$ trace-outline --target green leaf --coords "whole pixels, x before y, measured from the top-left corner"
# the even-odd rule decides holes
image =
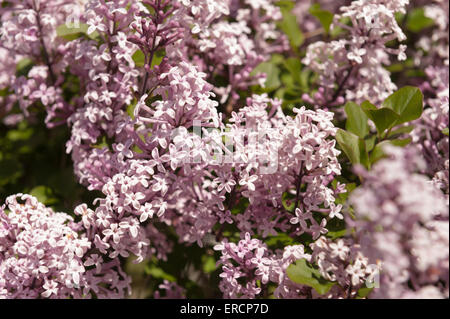
[[[390,144],[390,141],[383,141],[381,142],[375,146],[371,154],[370,155],[370,161],[372,165],[376,162],[384,157],[385,157],[385,152],[384,154],[383,148],[385,145]]]
[[[434,21],[430,18],[425,16],[424,8],[416,8],[418,9],[414,9],[409,12],[406,25],[408,30],[417,33],[421,31],[426,28],[430,27],[434,25]]]
[[[206,273],[211,273],[217,269],[216,264],[216,260],[213,258],[215,257],[203,255],[202,258],[203,271]]]
[[[17,161],[12,159],[7,159],[3,160],[0,160],[0,186],[5,185],[9,183],[13,183],[17,181],[24,173],[24,169],[20,162]]]
[[[18,76],[25,75],[27,75],[33,64],[33,61],[29,58],[23,58],[17,63],[16,68],[16,72]]]
[[[404,126],[390,132],[387,137],[389,138],[393,138],[400,135],[409,133],[416,127],[413,125],[407,125],[409,126]]]
[[[249,201],[247,198],[243,197],[242,196],[237,205],[233,205],[235,206],[231,209],[231,213],[234,215],[237,215],[245,211],[249,205]]]
[[[160,279],[164,279],[169,281],[171,282],[175,282],[176,280],[176,278],[172,275],[167,273],[161,268],[154,265],[148,265],[145,269],[145,273],[152,276],[152,277]]]
[[[275,98],[277,98],[281,100],[283,100],[283,97],[285,93],[286,89],[282,87],[283,88],[279,88],[275,93]]]
[[[289,72],[292,76],[293,79],[297,84],[301,84],[302,81],[301,76],[302,66],[301,68],[301,63],[300,59],[296,58],[289,58],[285,60],[284,61],[284,65]]]
[[[371,110],[369,111],[370,117],[374,123],[376,127],[379,134],[381,135],[384,131],[389,129],[395,126],[396,123],[399,118],[398,114],[391,110],[386,108],[382,108],[377,110]]]
[[[399,115],[391,109],[387,108],[382,108],[378,109],[368,101],[362,103],[361,107],[366,115],[373,121],[376,127],[378,134],[381,136],[384,131],[391,128],[396,125],[399,119]]]
[[[290,88],[295,86],[295,83],[293,78],[291,74],[287,73],[282,73],[280,77],[280,79],[284,86],[288,87]]]
[[[443,134],[447,136],[449,136],[449,128],[444,128],[442,131]]]
[[[9,130],[6,135],[7,139],[14,142],[19,141],[25,141],[31,138],[35,132],[32,127],[26,127],[28,128],[24,128]]]
[[[8,88],[7,86],[6,88],[0,89],[0,97],[4,97],[10,94],[11,94],[11,93]]]
[[[306,68],[307,69],[302,70],[300,76],[300,83],[303,91],[309,91],[310,83],[310,79],[312,72],[312,71]]]
[[[294,242],[293,238],[288,235],[288,234],[280,232],[277,236],[268,236],[265,240],[265,242],[269,247],[274,248],[278,248],[282,249],[287,246],[294,244]]]
[[[318,293],[322,295],[328,292],[336,283],[325,280],[321,277],[320,272],[316,269],[309,265],[305,259],[297,260],[295,264],[292,264],[288,267],[287,272],[288,277],[293,281],[298,284],[306,285],[315,289]]]
[[[339,129],[336,135],[336,139],[342,149],[347,156],[350,160],[352,164],[362,164],[368,167],[368,155],[366,149],[364,140],[360,138],[356,135],[350,132],[344,131],[346,130]]]
[[[335,240],[335,239],[343,237],[347,235],[347,229],[342,229],[344,230],[332,231],[328,231],[326,235],[326,237],[331,238],[329,239]]]
[[[280,70],[277,65],[269,61],[270,62],[264,62],[260,64],[254,69],[252,73],[254,74],[261,73],[265,73],[266,75],[265,90],[266,88],[269,92],[270,91],[277,89],[281,85],[280,76]]]
[[[362,138],[363,138],[369,133],[368,118],[366,114],[358,104],[352,102],[348,102],[345,106],[345,111],[347,115],[346,130],[351,132]]]
[[[405,14],[406,13],[396,12],[394,14],[396,20],[399,25],[401,25],[404,20]]]
[[[416,87],[406,86],[397,91],[388,97],[383,103],[383,107],[387,108],[392,110],[400,116],[396,124],[400,124],[412,121],[418,119],[421,115],[423,111],[423,96],[420,90]]]
[[[407,137],[409,138],[401,139],[390,140],[390,143],[395,146],[402,147],[404,147],[408,145],[412,142],[412,138],[411,137]]]
[[[375,144],[377,137],[376,135],[371,135],[365,139],[365,143],[367,152],[368,152],[372,151],[375,145]]]
[[[331,23],[332,25],[334,14],[329,11],[321,9],[321,7],[319,3],[315,3],[310,7],[309,12],[312,15],[317,18],[326,32],[328,33],[330,29]]]
[[[145,64],[145,57],[144,53],[140,50],[139,49],[133,54],[132,58],[134,62],[136,67],[143,67]]]
[[[131,103],[127,106],[126,110],[128,115],[133,119],[134,119],[134,111],[137,104],[137,100],[134,98]]]
[[[385,157],[385,152],[384,154],[383,148],[387,145],[391,145],[401,147],[403,147],[411,143],[412,139],[410,138],[405,138],[407,139],[389,140],[383,141],[377,144],[370,155],[370,161],[371,165],[372,165],[379,160]]]
[[[400,72],[404,70],[405,66],[403,63],[395,63],[388,66],[386,68],[387,70],[392,73],[396,73]]]
[[[294,196],[289,194],[289,192],[284,192],[282,195],[282,204],[285,210],[289,212],[293,212],[295,205]]]
[[[50,205],[55,204],[58,200],[56,199],[54,194],[51,188],[44,186],[39,186],[35,187],[30,191],[30,195],[36,197],[39,201],[45,205]]]
[[[288,38],[292,48],[295,50],[304,43],[304,36],[299,26],[296,16],[286,9],[282,10],[283,16],[282,21],[278,22],[278,27],[286,34]]]
[[[140,50],[139,49],[133,54],[132,58],[134,62],[136,67],[144,67],[145,63],[145,57],[144,53]],[[151,68],[153,69],[154,66],[160,64],[165,56],[166,53],[165,50],[157,50],[153,56]]]
[[[361,105],[362,110],[363,110],[368,116],[367,111],[372,110],[377,110],[378,108],[374,105],[368,101],[364,101]]]
[[[166,53],[165,49],[161,49],[157,51],[156,51],[153,58],[151,65],[152,70],[153,69],[155,65],[159,65],[161,63],[163,59],[166,55]]]
[[[372,292],[373,288],[372,288],[363,287],[359,289],[357,295],[357,299],[362,299],[368,297],[371,292]]]
[[[289,0],[281,0],[275,3],[275,5],[279,7],[283,10],[290,11],[295,7],[295,1]]]
[[[96,31],[88,35],[87,31],[89,27],[90,26],[84,23],[79,23],[79,25],[73,25],[63,24],[57,27],[56,30],[57,36],[58,36],[65,39],[65,40],[72,41],[78,38],[85,36],[89,37],[90,39],[94,39],[98,36],[98,32]]]
[[[271,56],[270,62],[278,66],[278,65],[282,65],[284,63],[285,59],[286,58],[282,55],[276,53]]]

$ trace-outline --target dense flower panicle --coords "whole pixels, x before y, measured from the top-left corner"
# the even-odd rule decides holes
[[[136,79],[139,75],[132,57],[138,47],[127,41],[127,34],[130,30],[130,25],[134,20],[134,15],[139,11],[135,6],[131,6],[129,11],[123,9],[130,1],[118,1],[108,2],[107,5],[97,1],[92,1],[87,8],[86,14],[89,26],[88,33],[98,32],[107,39],[107,43],[99,45],[94,41],[79,39],[67,43],[68,61],[73,74],[87,80],[84,96],[80,97],[77,102],[81,104],[68,120],[72,128],[72,139],[66,144],[69,152],[75,147],[81,147],[85,144],[95,144],[100,135],[105,134],[109,137],[115,136],[118,123],[123,121],[127,118],[126,107],[133,99],[133,90],[137,90]],[[106,24],[111,24],[111,20],[116,23],[114,28],[106,28]],[[91,21],[96,18],[97,24]],[[92,27],[96,25],[97,29]]]
[[[47,110],[46,122],[49,127],[63,123],[72,108],[68,102],[63,99],[61,86],[64,80],[63,72],[65,67],[63,40],[57,36],[57,26],[69,21],[74,14],[82,15],[85,0],[70,2],[61,0],[41,1],[13,1],[2,9],[0,33],[2,47],[6,48],[10,54],[25,62],[29,59],[39,62],[26,75],[22,75],[16,78],[11,85],[10,89],[14,90],[14,102],[18,101],[21,108],[26,116],[30,116],[29,109],[34,103],[42,103]]]
[[[193,124],[194,120],[199,121],[199,125],[204,123],[207,124],[213,123],[216,128],[219,124],[219,119],[216,108],[218,103],[212,99],[215,95],[211,92],[212,86],[204,80],[206,74],[199,72],[196,67],[186,62],[181,62],[178,66],[174,66],[167,71],[159,76],[159,81],[160,85],[154,91],[154,93],[168,98],[161,101],[157,101],[152,104],[152,108],[145,106],[145,98],[148,96],[143,96],[135,109],[138,121],[145,123],[154,123],[156,128],[166,129],[169,132],[175,128],[182,127],[190,128]],[[139,115],[141,110],[151,116],[148,117]],[[170,134],[167,138],[169,140]]]
[[[433,177],[433,181],[448,195],[449,191],[449,137],[443,134],[443,130],[449,126],[449,34],[448,1],[436,1],[424,7],[424,16],[434,19],[435,23],[431,37],[422,37],[417,43],[417,49],[414,58],[414,62],[421,68],[425,70],[426,78],[422,84],[422,90],[425,92],[427,99],[426,103],[428,106],[424,111],[420,119],[416,121],[416,127],[413,132],[413,142],[420,147],[425,157],[427,163],[426,174]]]
[[[5,205],[0,207],[0,298],[86,298],[95,295],[99,297],[123,297],[129,286],[129,278],[120,270],[120,265],[115,261],[108,261],[91,251],[92,243],[83,233],[79,234],[79,227],[69,215],[64,213],[56,213],[39,202],[33,196],[18,194],[7,198]]]
[[[236,244],[224,241],[213,248],[220,251],[222,255],[218,263],[222,265],[221,282],[219,286],[225,298],[254,298],[258,296],[269,282],[277,284],[274,294],[276,298],[307,298],[313,296],[317,298],[350,298],[355,296],[359,288],[369,280],[373,280],[378,271],[378,267],[369,264],[368,259],[362,254],[358,245],[346,245],[351,243],[341,239],[335,243],[325,237],[321,237],[311,245],[312,254],[306,253],[303,245],[290,245],[281,250],[272,251],[260,240],[251,238],[249,233],[245,233],[244,237]],[[327,280],[337,283],[324,295],[319,294],[309,286],[297,284],[288,277],[286,270],[294,261],[303,259],[317,265],[322,276]],[[257,285],[259,280],[262,285]]]
[[[150,221],[155,219],[167,225],[174,225],[181,241],[203,243],[203,238],[218,223],[236,223],[241,232],[258,232],[266,236],[298,226],[289,223],[291,215],[282,210],[282,196],[284,192],[298,193],[297,202],[302,198],[302,208],[310,214],[315,211],[319,214],[328,214],[330,218],[343,218],[339,212],[342,207],[334,205],[334,191],[326,186],[341,171],[336,156],[340,153],[334,148],[335,142],[326,140],[337,131],[331,123],[331,113],[300,110],[295,120],[280,113],[278,101],[272,101],[265,96],[255,96],[249,100],[250,106],[234,116],[242,119],[229,126],[231,134],[238,135],[237,131],[247,126],[248,131],[266,127],[271,129],[269,140],[259,148],[253,149],[247,145],[236,143],[235,158],[220,165],[212,155],[217,153],[217,131],[204,131],[202,137],[187,132],[186,127],[192,125],[192,114],[197,114],[199,123],[215,126],[218,121],[214,106],[202,90],[209,87],[202,83],[201,76],[193,75],[191,80],[180,78],[181,68],[174,68],[166,75],[172,83],[171,87],[161,87],[161,93],[172,98],[163,104],[157,101],[155,111],[140,101],[135,110],[140,136],[149,136],[148,141],[136,136],[136,144],[143,152],[132,152],[130,143],[113,145],[114,152],[109,163],[115,163],[114,173],[99,162],[92,167],[93,173],[107,169],[113,174],[102,183],[98,178],[94,187],[100,187],[106,197],[99,200],[99,206],[93,213],[89,225],[93,227],[92,234],[97,234],[95,244],[111,252],[111,258],[118,255],[127,256],[130,252],[138,256],[137,262],[147,257],[149,244],[147,230]],[[276,165],[274,173],[264,174],[265,167],[258,162],[268,149],[273,154]],[[326,219],[320,225],[311,217],[311,225],[301,230],[312,234],[316,238],[317,234],[326,233]],[[249,198],[250,204],[243,214],[232,216],[229,211],[236,202]],[[172,141],[169,129],[178,126],[179,131]],[[225,202],[226,193],[234,193],[234,202]],[[206,106],[205,111],[199,110],[192,112],[188,107],[200,107],[200,103]],[[185,109],[186,113],[170,114],[171,107],[175,110]],[[271,102],[273,107],[271,112],[272,120],[266,110]],[[210,178],[209,166],[218,178]],[[185,71],[197,72],[186,64]],[[293,136],[297,136],[297,144],[292,146]],[[307,185],[304,193],[299,191],[302,185]],[[294,156],[289,152],[290,148],[296,148]],[[292,187],[295,178],[298,190]],[[267,223],[258,223],[262,217]],[[157,110],[162,107],[166,108],[164,112]],[[196,153],[200,148],[204,154]],[[296,167],[303,167],[297,173]],[[177,89],[176,82],[183,90]],[[189,99],[195,102],[190,104]],[[200,117],[205,114],[204,120]]]
[[[434,0],[432,1],[427,1],[423,4],[424,16],[434,20],[434,25],[433,32],[428,36],[423,36],[417,41],[415,53],[414,57],[415,63],[420,65],[425,68],[432,65],[437,67],[441,63],[448,66],[449,56],[449,17],[448,13],[449,7],[449,2],[441,0]]]
[[[425,157],[427,164],[425,171],[428,175],[432,176],[436,185],[446,193],[448,198],[449,190],[449,137],[444,134],[443,130],[449,127],[449,73],[448,68],[437,70],[430,67],[427,70],[429,77],[437,80],[433,83],[437,86],[433,90],[436,96],[428,100],[429,108],[425,109],[421,119],[417,121],[417,126],[413,132],[413,142],[421,148]]]
[[[398,148],[393,147],[385,149],[390,157],[382,160],[375,165],[370,172],[360,172],[364,177],[363,186],[351,193],[350,202],[354,207],[358,220],[354,225],[358,233],[363,251],[372,259],[381,261],[381,274],[380,289],[374,291],[373,297],[390,298],[408,298],[416,293],[421,294],[421,290],[428,286],[435,286],[440,292],[440,296],[446,298],[449,292],[449,259],[448,250],[442,247],[448,247],[449,242],[448,219],[448,204],[440,190],[434,186],[426,176],[415,173],[422,168],[424,162],[417,156],[417,150],[410,148],[405,150]],[[411,196],[411,194],[420,194],[420,196]],[[432,296],[437,296],[435,291]]]
[[[82,0],[68,2],[63,0],[29,0],[25,1],[9,1],[9,4],[2,8],[2,25],[0,31],[2,38],[2,45],[15,53],[23,55],[40,56],[42,45],[51,50],[56,50],[57,44],[62,42],[57,38],[56,27],[65,21],[66,17],[75,12],[82,13],[83,5],[88,1]]]
[[[127,258],[137,262],[169,261],[179,245],[216,250],[221,270],[219,288],[225,298],[252,298],[274,296],[278,298],[357,298],[361,289],[377,282],[381,270],[380,287],[374,289],[369,297],[410,298],[448,298],[448,197],[449,193],[448,82],[448,1],[411,0],[412,6],[421,6],[425,17],[433,19],[431,36],[421,36],[406,52],[406,36],[395,15],[405,12],[410,0],[297,1],[292,11],[305,35],[305,43],[297,49],[280,29],[290,29],[293,16],[283,17],[284,4],[274,0],[13,0],[0,7],[0,123],[13,127],[24,119],[35,121],[44,109],[46,127],[67,126],[69,134],[65,151],[72,156],[74,172],[80,184],[101,195],[92,203],[75,202],[74,216],[55,212],[30,195],[19,194],[8,197],[0,210],[0,298],[121,298],[130,293],[130,278],[121,268]],[[425,95],[425,109],[412,132],[412,145],[405,149],[386,148],[387,157],[374,164],[369,172],[357,166],[356,175],[348,178],[335,137],[341,124],[342,103],[368,100],[378,105],[401,84],[410,81],[418,84]],[[261,62],[269,61],[274,52],[302,58],[307,70],[284,70],[290,63],[279,65],[281,91],[253,90],[255,85],[264,86],[266,74],[253,72]],[[288,275],[288,268],[297,262],[306,263],[329,288],[322,295],[309,285],[295,283]],[[394,81],[387,69],[395,59],[405,61],[406,53],[425,76]],[[326,41],[313,41],[325,31],[313,14],[305,14],[313,3],[336,14],[330,30],[343,29],[336,38],[327,31]],[[185,298],[189,291],[175,282],[164,280],[153,292],[154,298]],[[301,101],[312,105],[311,110],[299,103],[288,107],[277,97],[291,94],[287,84],[297,71]],[[290,244],[283,248],[272,243],[285,235]],[[308,87],[313,79],[317,79],[318,89]],[[352,231],[340,236],[347,226]]]
[[[106,148],[96,148],[92,150],[90,149],[86,150],[81,148],[74,152],[72,156],[74,163],[74,173],[78,178],[80,183],[87,185],[89,190],[101,190],[103,186],[107,181],[110,178],[121,171],[121,165],[113,160],[114,156],[109,149],[105,147]]]
[[[215,223],[214,216],[211,225],[207,216],[212,213],[206,207],[215,207],[221,200],[212,198],[204,204],[193,202],[194,206],[180,205],[184,199],[192,196],[191,182],[186,183],[199,173],[198,168],[194,171],[187,168],[175,175],[176,168],[185,166],[189,158],[194,157],[195,149],[186,152],[186,144],[197,145],[205,144],[199,136],[188,134],[187,128],[192,127],[194,119],[198,119],[199,123],[214,126],[218,125],[219,120],[214,101],[209,98],[214,95],[209,91],[210,85],[202,79],[204,75],[187,63],[181,63],[180,66],[171,68],[160,76],[160,87],[156,89],[157,94],[168,96],[167,100],[154,102],[151,108],[145,104],[145,95],[135,108],[135,124],[138,128],[135,132],[132,126],[126,124],[122,130],[132,134],[133,139],[113,145],[114,153],[111,154],[111,169],[103,166],[100,161],[94,167],[88,163],[87,173],[94,175],[94,179],[87,178],[88,182],[93,181],[90,187],[101,190],[105,194],[105,198],[99,199],[99,206],[95,211],[90,225],[95,229],[92,233],[99,233],[96,244],[112,249],[111,258],[118,255],[127,256],[131,252],[141,261],[151,253],[156,253],[160,256],[165,256],[170,250],[170,244],[165,244],[165,236],[157,231],[149,221],[154,218],[161,218],[163,223],[174,224],[182,239],[186,241],[199,240]],[[204,230],[188,228],[190,224],[188,220],[176,222],[172,219],[191,219],[203,211],[205,215],[203,223],[209,226]],[[184,211],[181,216],[165,210],[173,209]],[[131,147],[133,143],[142,150],[138,152],[131,151]],[[107,169],[109,174],[98,179],[98,176]],[[175,127],[179,132],[172,141]],[[153,248],[148,251],[149,237]],[[104,149],[98,153],[110,153]],[[149,136],[147,140],[140,136]],[[178,202],[177,207],[172,206]]]
[[[350,239],[340,239],[334,242],[327,238],[322,236],[316,241],[310,245],[313,252],[311,257],[311,261],[317,263],[321,276],[325,279],[338,284],[332,287],[326,297],[341,298],[354,298],[357,294],[360,288],[376,284],[379,274],[380,268],[379,264],[371,264],[369,258],[366,257],[362,251],[361,246]]]
[[[340,166],[337,160],[338,151],[335,147],[335,141],[330,138],[336,133],[336,129],[331,122],[332,114],[320,110],[316,112],[302,108],[293,110],[296,114],[295,118],[283,114],[280,107],[280,101],[270,99],[265,95],[255,96],[248,100],[248,106],[240,109],[238,113],[234,113],[225,135],[233,141],[233,154],[228,155],[233,159],[231,164],[223,165],[217,172],[219,180],[230,181],[234,190],[238,184],[242,198],[248,198],[250,204],[242,216],[236,215],[240,231],[253,233],[254,226],[264,236],[277,234],[276,228],[285,231],[293,226],[289,221],[292,215],[283,210],[282,198],[284,193],[289,193],[295,202],[304,213],[310,214],[314,211],[327,214],[331,217],[342,217],[339,212],[341,207],[335,205],[334,192],[328,185],[335,175],[340,175]],[[299,234],[303,232],[315,232],[319,226],[312,217],[312,227],[299,228]],[[226,171],[227,165],[234,169],[234,173]],[[259,141],[257,145],[252,145],[252,138]],[[252,137],[245,141],[243,136],[247,134]],[[223,188],[221,195],[231,191]],[[235,200],[239,200],[239,195]]]
[[[67,151],[72,153],[76,173],[82,182],[92,189],[101,189],[107,178],[113,176],[120,168],[117,163],[111,163],[105,158],[110,153],[106,148],[92,146],[101,142],[101,137],[113,138],[119,142],[125,142],[128,137],[126,127],[129,121],[127,106],[134,100],[134,93],[140,89],[137,80],[141,73],[132,58],[138,47],[127,39],[134,30],[129,26],[143,19],[140,15],[148,14],[148,10],[139,2],[131,5],[128,10],[124,8],[133,2],[127,1],[116,1],[104,3],[92,0],[87,8],[86,17],[89,26],[88,33],[96,32],[107,39],[107,43],[99,45],[94,41],[81,38],[66,44],[68,65],[72,73],[86,80],[84,96],[77,99],[78,109],[67,119],[72,131],[71,138],[67,143]],[[115,28],[109,28],[111,20],[115,22]]]
[[[252,76],[251,73],[256,66],[269,58],[271,53],[285,51],[289,48],[287,39],[280,31],[276,29],[275,22],[281,20],[282,16],[279,8],[274,5],[275,1],[271,0],[252,1],[246,0],[222,0],[218,1],[204,0],[178,0],[182,7],[174,14],[179,23],[185,26],[185,30],[182,41],[179,45],[167,48],[169,56],[177,55],[187,60],[191,60],[201,67],[202,71],[207,72],[211,78],[219,76],[227,78],[228,85],[224,87],[214,87],[214,91],[220,96],[221,103],[228,102],[231,107],[239,98],[238,91],[247,89],[254,84],[263,83],[265,75]]]
[[[215,246],[214,249],[220,251],[222,255],[218,263],[222,265],[223,272],[219,275],[222,279],[219,287],[223,293],[225,298],[255,298],[261,293],[262,289],[258,286],[257,281],[261,281],[264,286],[270,281],[279,284],[287,285],[286,281],[293,285],[296,285],[286,277],[286,269],[293,260],[310,257],[304,251],[303,245],[291,246],[287,246],[283,252],[273,253],[260,240],[251,238],[249,233],[246,233],[243,239],[236,244],[225,241]],[[282,295],[286,288],[279,286]],[[241,278],[245,283],[239,282]]]
[[[320,89],[313,97],[303,96],[313,104],[329,106],[342,104],[347,100],[354,101],[360,103],[367,99],[373,103],[381,102],[396,89],[385,66],[390,65],[390,55],[396,55],[399,61],[406,60],[406,45],[400,45],[398,49],[387,48],[386,43],[392,40],[402,41],[407,38],[397,23],[395,17],[395,12],[405,12],[405,7],[410,1],[388,1],[384,0],[364,1],[352,1],[351,4],[340,8],[341,14],[334,17],[334,27],[338,26],[349,32],[347,37],[329,42],[318,41],[308,46],[303,62],[320,76],[319,81]],[[351,22],[350,26],[340,23],[342,18],[348,18]]]

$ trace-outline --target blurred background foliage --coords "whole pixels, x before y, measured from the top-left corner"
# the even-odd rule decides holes
[[[65,151],[65,144],[70,135],[66,127],[59,127],[50,130],[45,127],[44,120],[44,114],[40,114],[32,121],[23,120],[16,127],[10,128],[0,123],[0,197],[3,201],[9,195],[17,193],[29,193],[36,197],[42,202],[58,211],[70,212],[75,206],[83,202],[91,202],[98,194],[89,191],[77,182],[73,172],[73,163]]]

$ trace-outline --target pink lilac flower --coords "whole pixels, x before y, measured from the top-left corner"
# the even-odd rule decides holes
[[[391,147],[386,149],[389,157],[378,162],[370,172],[360,172],[364,178],[364,184],[352,193],[350,201],[354,206],[358,221],[352,225],[356,227],[363,251],[374,261],[381,261],[381,273],[380,288],[375,290],[372,296],[376,298],[408,298],[416,293],[420,293],[420,289],[428,285],[434,285],[441,281],[443,285],[439,285],[440,297],[444,298],[448,297],[449,286],[448,277],[448,255],[442,247],[447,246],[449,241],[448,224],[448,203],[440,190],[425,176],[417,173],[424,164],[415,148],[402,149]],[[420,196],[411,196],[411,194],[420,194]]]
[[[93,296],[102,297],[124,297],[129,289],[129,279],[120,268],[120,264],[115,261],[106,262],[96,254],[91,253],[92,244],[70,216],[64,213],[57,213],[38,202],[36,198],[29,195],[17,194],[7,198],[5,204],[0,207],[0,298],[88,298]],[[89,213],[84,205],[77,210],[85,215]]]
[[[395,1],[377,0],[375,1],[354,1],[349,5],[340,8],[341,14],[335,15],[332,27],[340,27],[349,32],[347,37],[329,42],[318,41],[309,45],[303,63],[319,75],[319,91],[313,96],[304,95],[305,100],[315,105],[323,105],[327,106],[342,105],[346,101],[354,101],[358,103],[368,100],[374,103],[381,102],[396,89],[396,85],[392,82],[389,72],[384,68],[391,63],[388,55],[396,55],[400,62],[406,59],[405,51],[407,47],[402,44],[396,49],[386,47],[386,43],[394,39],[401,42],[407,38],[397,23],[395,17],[396,12],[405,12],[405,7],[409,1]],[[351,22],[350,26],[340,23],[341,18],[348,18]]]

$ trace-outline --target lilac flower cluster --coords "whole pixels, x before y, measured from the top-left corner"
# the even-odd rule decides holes
[[[29,195],[17,194],[7,198],[5,204],[0,207],[0,298],[36,298],[40,297],[49,298],[88,298],[94,296],[101,298],[117,298],[124,297],[130,282],[128,277],[121,269],[117,260],[108,260],[100,255],[93,248],[92,242],[80,231],[79,227],[69,215],[64,213],[56,213],[51,209],[38,202],[36,198]]]
[[[395,17],[395,12],[405,12],[405,7],[409,2],[408,0],[388,1],[383,0],[371,1],[352,1],[349,6],[340,7],[341,14],[335,16],[333,26],[342,28],[349,32],[347,37],[329,42],[316,41],[308,47],[303,63],[319,75],[319,91],[312,97],[304,96],[311,104],[326,106],[342,105],[344,101],[355,101],[359,103],[368,100],[374,103],[382,101],[396,89],[396,85],[392,82],[389,72],[384,68],[391,63],[388,55],[396,55],[399,61],[406,60],[406,45],[400,45],[398,49],[388,48],[385,43],[393,40],[404,41],[406,37],[402,30],[396,22]],[[350,19],[350,26],[342,23],[342,19]]]
[[[256,66],[263,61],[268,59],[271,53],[286,51],[289,46],[286,36],[277,29],[275,23],[281,20],[282,16],[279,7],[275,6],[276,0],[177,0],[183,6],[176,18],[185,28],[181,45],[169,49],[169,53],[190,60],[199,66],[201,71],[208,73],[210,78],[223,77],[227,79],[228,86],[214,87],[214,92],[218,94],[222,104],[228,102],[229,107],[227,111],[231,113],[234,104],[239,98],[238,91],[247,89],[252,85],[264,82],[265,75],[261,74],[255,77],[250,74]]]
[[[25,115],[29,116],[29,109],[39,101],[46,109],[48,114],[46,121],[49,126],[54,126],[62,119],[67,118],[67,109],[71,109],[68,102],[64,100],[61,85],[64,80],[63,73],[65,66],[63,43],[57,35],[56,27],[64,23],[71,12],[81,12],[81,3],[71,3],[61,0],[52,1],[32,0],[25,1],[13,1],[2,9],[0,32],[1,38],[1,47],[7,51],[10,56],[9,60],[13,62],[7,70],[9,76],[9,85],[14,93],[6,103],[9,108],[17,101]],[[20,61],[27,62],[26,58],[40,62],[29,70],[28,75],[16,77],[14,65]],[[17,116],[15,122],[21,119]],[[15,118],[10,118],[13,122]]]
[[[449,284],[449,261],[448,248],[449,241],[448,218],[448,203],[440,190],[434,186],[426,176],[417,173],[424,165],[415,148],[402,149],[389,146],[386,150],[390,157],[379,162],[369,172],[363,171],[359,172],[364,178],[364,184],[350,195],[350,203],[354,206],[357,221],[350,224],[357,232],[357,236],[366,255],[374,261],[380,260],[381,264],[380,288],[374,291],[373,297],[384,298],[409,298],[413,297],[448,298]],[[421,196],[410,196],[416,194]]]
[[[289,285],[297,286],[288,279],[285,271],[292,261],[306,257],[303,246],[302,245],[290,246],[285,247],[284,251],[274,254],[259,240],[251,238],[249,233],[246,233],[244,238],[236,244],[225,241],[213,248],[222,252],[222,256],[219,262],[222,266],[223,271],[220,276],[222,280],[219,287],[224,294],[224,298],[254,298],[261,292],[262,288],[258,285],[258,281],[265,285],[270,281],[279,284],[275,295],[279,296],[288,297],[297,291]],[[238,282],[241,277],[245,283]]]
[[[448,2],[444,1],[436,1],[436,2],[425,6],[424,11],[425,16],[435,19],[437,27],[431,38],[423,37],[417,42],[418,49],[415,55],[415,63],[425,70],[428,79],[422,83],[422,88],[424,92],[428,93],[428,107],[418,122],[413,134],[415,144],[419,145],[425,157],[428,166],[424,172],[433,177],[433,181],[448,195],[449,191],[449,137],[442,134],[443,130],[449,126],[449,42],[448,29],[449,25],[448,10]]]
[[[413,122],[412,145],[405,149],[385,148],[388,157],[376,162],[369,171],[357,166],[352,176],[336,139],[343,112],[335,108],[349,101],[360,103],[366,100],[378,105],[398,87],[387,68],[395,57],[400,62],[406,60],[406,36],[396,19],[397,13],[405,13],[410,0],[319,1],[326,10],[337,11],[330,30],[343,30],[336,38],[305,43],[306,53],[294,59],[314,73],[319,88],[298,94],[312,109],[300,104],[287,109],[278,93],[265,91],[264,83],[269,74],[255,74],[254,69],[276,53],[291,54],[295,50],[278,26],[286,22],[276,0],[37,0],[13,0],[0,9],[0,115],[4,124],[12,126],[23,120],[36,120],[45,111],[47,128],[66,127],[70,133],[65,146],[72,159],[74,173],[79,183],[101,195],[92,203],[77,202],[72,215],[55,212],[30,195],[19,194],[8,197],[0,210],[0,298],[120,298],[130,295],[131,278],[121,269],[125,258],[137,263],[166,262],[178,245],[198,246],[220,258],[220,291],[225,298],[250,298],[274,296],[278,298],[356,298],[369,283],[376,286],[370,296],[379,298],[448,297],[448,218],[449,170],[448,105],[448,2],[438,0],[425,6],[424,15],[435,20],[435,35],[417,41],[418,53],[407,53],[425,74],[418,84],[424,93],[426,107],[421,118]],[[313,1],[297,1],[294,11],[309,39],[318,35],[319,22],[304,14]],[[152,293],[155,298],[182,298],[188,296],[186,288],[166,279]],[[288,274],[299,262],[319,277],[322,291],[310,283],[300,283]],[[362,140],[364,146],[388,139],[389,133]],[[289,243],[279,247],[269,240],[284,235]],[[336,224],[351,230],[343,234],[335,231]],[[310,81],[299,73],[301,83]],[[279,83],[286,83],[284,72]]]
[[[238,113],[233,113],[227,134],[237,140],[234,155],[234,175],[233,184],[239,184],[242,196],[249,199],[250,204],[241,217],[238,214],[238,228],[243,232],[251,232],[254,227],[264,236],[277,234],[276,227],[282,231],[295,228],[299,221],[294,221],[291,214],[285,211],[282,204],[283,194],[287,193],[291,195],[298,219],[306,219],[314,213],[326,215],[330,218],[342,218],[340,205],[335,205],[335,193],[341,191],[342,187],[335,192],[329,184],[335,175],[340,175],[340,165],[337,158],[340,152],[335,148],[335,141],[330,139],[337,131],[331,121],[334,114],[319,110],[315,112],[304,108],[294,109],[295,118],[283,114],[280,108],[280,101],[269,99],[265,96],[253,96],[248,102],[249,106],[240,109]],[[312,224],[310,228],[303,223],[299,225],[298,234],[305,232],[312,233],[315,239],[317,233],[325,233],[326,218],[319,226],[311,216]],[[264,136],[254,137],[262,140],[255,148],[249,143],[241,143],[245,138],[241,135],[247,131],[264,132]],[[230,172],[218,173],[219,178],[225,181],[229,180]],[[239,159],[244,159],[243,163],[239,164]]]
[[[315,242],[311,246],[313,252],[311,258],[318,266],[321,274],[324,278],[332,282],[336,282],[339,284],[332,287],[327,297],[339,298],[340,297],[352,298],[356,297],[358,290],[362,287],[370,287],[370,285],[375,284],[379,273],[379,264],[370,264],[369,258],[364,255],[361,249],[361,246],[350,239],[340,239],[334,242],[327,238],[322,236]]]
[[[249,233],[246,233],[244,238],[240,240],[237,245],[224,240],[213,249],[221,251],[222,255],[218,263],[222,264],[222,268],[220,288],[226,298],[256,298],[264,289],[268,289],[268,282],[276,285],[274,296],[278,298],[340,298],[344,297],[351,298],[357,294],[359,288],[368,281],[373,281],[378,272],[378,266],[369,265],[369,260],[361,252],[359,245],[355,245],[349,241],[341,239],[334,243],[325,237],[321,237],[309,246],[313,254],[306,253],[303,245],[290,245],[281,250],[272,251],[260,240],[251,238]],[[295,283],[288,276],[286,270],[295,260],[304,260],[316,264],[322,277],[334,284],[329,291],[321,295],[309,286]]]

